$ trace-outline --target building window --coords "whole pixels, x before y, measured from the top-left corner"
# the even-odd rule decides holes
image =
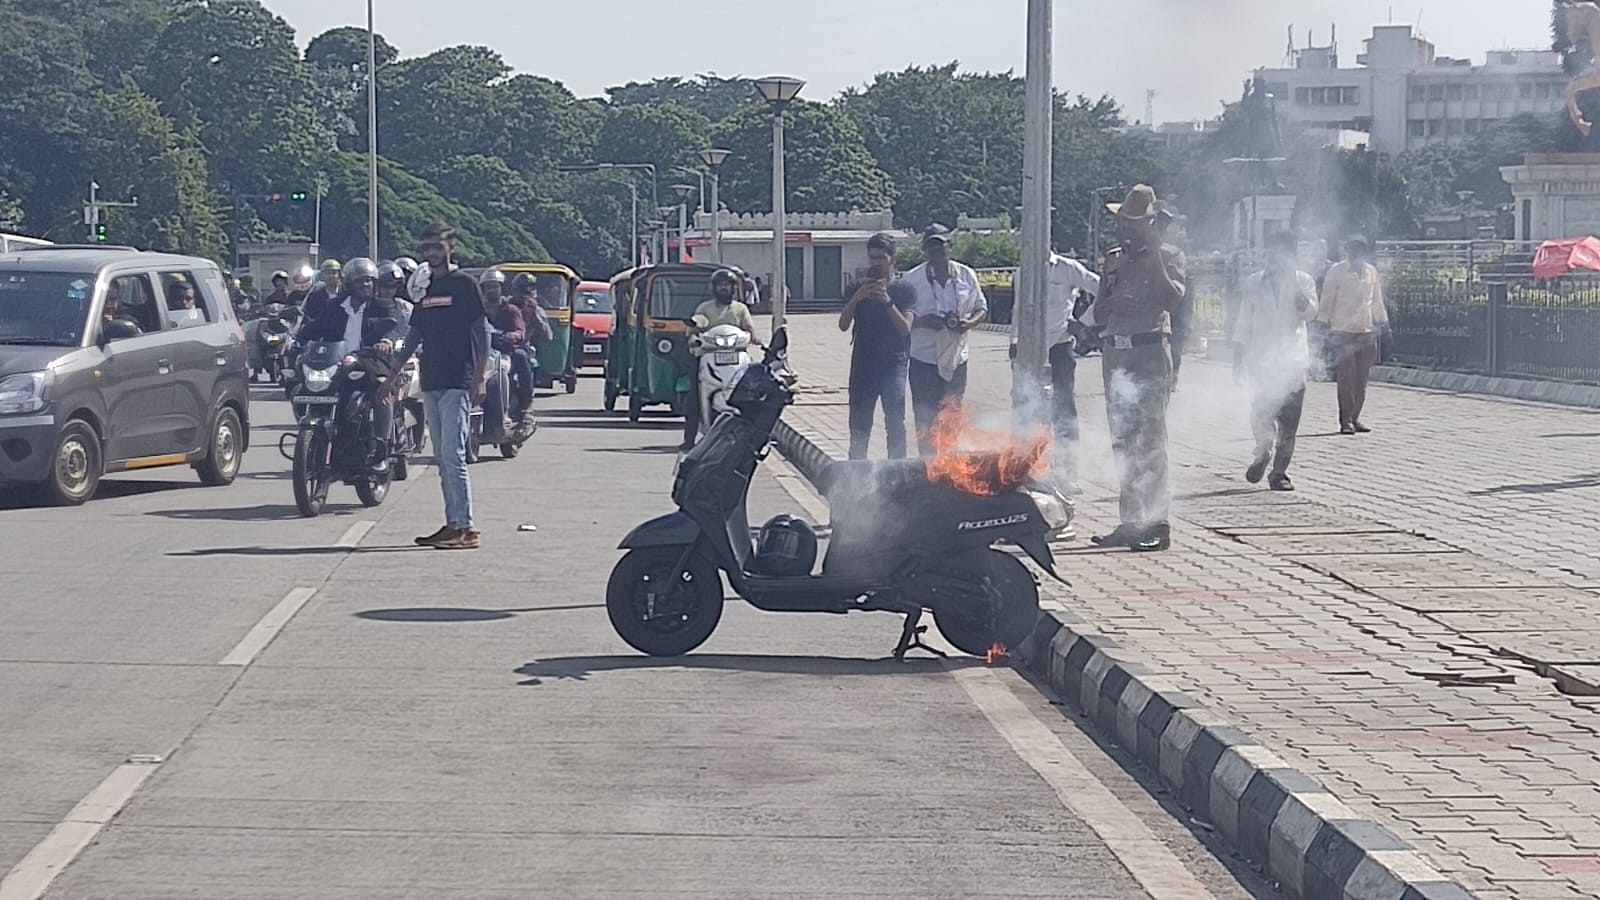
[[[1464,96],[1464,92],[1463,85],[1459,84],[1451,84],[1447,86],[1447,99],[1450,101],[1461,101]]]
[[[1498,86],[1497,95],[1498,99],[1503,100],[1511,100],[1514,96],[1514,92],[1513,85],[1509,83],[1503,83]]]
[[[1467,134],[1475,134],[1480,131],[1481,121],[1476,119],[1470,119],[1465,121],[1465,130]]]
[[[1418,84],[1410,87],[1409,96],[1410,102],[1425,102],[1426,98],[1426,87],[1422,85]]]
[[[1360,102],[1360,88],[1351,86],[1342,88],[1342,97],[1344,105],[1358,105]]]
[[[1428,99],[1431,101],[1441,101],[1445,99],[1445,86],[1441,84],[1428,85]]]
[[[1444,124],[1444,120],[1440,119],[1430,119],[1428,122],[1428,137],[1443,136],[1445,129]]]
[[[1524,81],[1518,85],[1519,95],[1520,99],[1532,99],[1534,95],[1534,83]]]
[[[1465,86],[1464,90],[1465,94],[1465,99],[1469,101],[1475,101],[1479,99],[1480,95],[1480,87],[1476,84],[1470,84]]]
[[[1295,88],[1294,103],[1301,106],[1308,105],[1309,99],[1309,89],[1304,87]]]
[[[1408,123],[1409,136],[1415,138],[1422,138],[1426,134],[1425,130],[1426,124],[1424,120],[1416,119],[1411,119]]]
[[[1459,119],[1452,119],[1447,122],[1447,134],[1453,137],[1459,137],[1463,132],[1463,121]]]
[[[1526,199],[1522,201],[1521,214],[1522,226],[1521,239],[1526,241],[1532,240],[1531,234],[1532,202],[1531,200]]]

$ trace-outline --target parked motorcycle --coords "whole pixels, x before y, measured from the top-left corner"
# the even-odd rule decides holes
[[[751,334],[736,326],[724,324],[707,329],[704,317],[697,316],[695,323],[700,330],[690,338],[689,351],[697,359],[699,394],[701,433],[705,433],[721,413],[731,411],[728,400],[735,383],[752,362],[748,349],[751,343]]]
[[[1025,563],[996,545],[1015,544],[1053,577],[1056,571],[1047,539],[1071,521],[1072,504],[1054,490],[1026,487],[982,497],[930,479],[924,462],[836,463],[826,471],[822,486],[832,509],[832,535],[820,574],[813,574],[818,549],[816,530],[799,518],[784,515],[768,521],[752,543],[745,502],[757,465],[767,453],[774,427],[795,395],[783,373],[787,333],[780,328],[760,365],[750,365],[729,394],[732,415],[722,415],[679,465],[671,494],[678,510],[638,525],[619,545],[627,552],[610,573],[606,603],[612,626],[631,647],[651,655],[672,656],[692,651],[715,631],[724,606],[722,575],[740,597],[759,609],[776,612],[888,611],[906,616],[894,658],[921,644],[920,616],[929,609],[944,638],[963,652],[980,656],[997,646],[1015,647],[1032,632],[1038,613],[1038,585]]]
[[[343,342],[311,341],[305,345],[300,357],[299,385],[292,399],[299,424],[297,433],[282,437],[279,450],[293,461],[293,488],[297,508],[304,517],[317,517],[325,506],[329,488],[335,479],[354,487],[361,502],[368,507],[379,506],[386,497],[391,481],[407,478],[406,459],[412,448],[403,413],[397,408],[388,442],[388,459],[380,457],[379,436],[373,433],[372,406],[374,392],[395,374],[387,359],[368,349],[349,354]]]

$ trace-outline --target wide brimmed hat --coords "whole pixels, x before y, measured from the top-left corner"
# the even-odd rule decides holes
[[[1155,217],[1157,206],[1157,198],[1154,189],[1148,185],[1138,184],[1131,189],[1122,203],[1107,203],[1107,209],[1113,214],[1121,218],[1132,220],[1147,220]]]

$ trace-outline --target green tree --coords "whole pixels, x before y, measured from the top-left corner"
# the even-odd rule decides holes
[[[368,35],[366,29],[353,26],[340,26],[326,31],[311,40],[305,52],[305,61],[314,67],[339,70],[349,74],[353,89],[364,88],[368,58]],[[399,52],[380,33],[375,40],[375,60],[379,69],[399,59]]]
[[[74,222],[81,222],[76,201],[88,187],[82,149],[92,118],[97,87],[86,67],[86,55],[76,32],[65,23],[26,13],[19,4],[0,5],[0,46],[7,47],[5,62],[0,69],[0,156],[1,189],[15,198],[21,214],[15,216],[17,226],[43,236],[68,237]]]
[[[223,256],[223,228],[208,186],[205,153],[193,135],[178,134],[152,101],[130,84],[106,99],[102,129],[98,129],[89,140],[87,158],[93,172],[112,196],[137,195],[138,208],[109,210],[106,221],[117,241],[150,249],[185,253],[215,259]]]
[[[670,103],[689,108],[712,122],[721,121],[749,104],[756,95],[751,81],[740,78],[724,78],[711,73],[704,73],[693,77],[665,77],[608,88],[606,92],[611,104],[618,106],[654,106]]]
[[[545,78],[523,74],[509,78],[494,87],[492,101],[505,133],[504,146],[500,155],[513,169],[531,176],[552,174],[557,165],[588,159],[591,154],[603,114],[597,106],[579,101],[562,83]]]
[[[409,169],[423,172],[454,158],[475,155],[501,156],[508,150],[507,132],[497,100],[497,85],[510,71],[499,53],[482,46],[452,46],[423,57],[399,61],[379,71],[380,146],[383,153]],[[365,123],[357,122],[364,141]]]
[[[673,182],[675,168],[701,168],[700,151],[710,145],[710,123],[703,115],[677,103],[667,102],[658,105],[614,106],[608,110],[597,137],[596,146],[602,149],[607,161],[627,163],[649,163],[655,165],[662,188]]]
[[[792,212],[870,211],[890,208],[895,199],[894,185],[866,148],[857,125],[838,106],[799,100],[786,111],[785,173],[786,177],[786,208]],[[721,175],[721,200],[735,212],[771,211],[772,146],[771,113],[762,105],[752,105],[717,124],[710,133],[713,144],[734,151]]]

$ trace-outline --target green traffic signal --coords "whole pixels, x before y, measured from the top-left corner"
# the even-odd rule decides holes
[[[308,197],[308,193],[303,191],[296,191],[289,195],[290,202],[299,203],[307,202]]]
[[[106,243],[108,240],[108,230],[105,224],[100,224],[95,226],[95,238],[97,243]]]

